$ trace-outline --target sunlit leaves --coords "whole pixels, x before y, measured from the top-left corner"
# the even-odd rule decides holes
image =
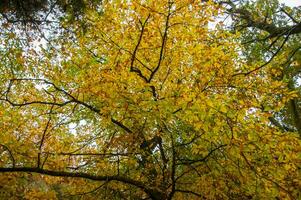
[[[77,174],[84,173],[87,179],[101,180],[101,184],[81,179],[52,178],[35,175],[35,183],[41,183],[40,187],[30,187],[23,191],[25,197],[39,198],[89,195],[97,194],[105,198],[117,191],[134,199],[138,196],[151,196],[155,199],[202,197],[207,199],[286,198],[298,196],[298,183],[293,176],[298,177],[298,154],[300,142],[296,135],[282,132],[268,121],[273,111],[281,109],[287,102],[296,97],[296,93],[287,89],[287,83],[274,78],[282,74],[276,63],[284,61],[284,56],[280,56],[263,68],[257,68],[264,63],[259,59],[252,62],[241,54],[243,47],[237,43],[239,35],[219,27],[213,31],[208,24],[220,11],[219,6],[211,2],[186,1],[118,1],[104,2],[101,15],[93,10],[86,14],[87,26],[83,33],[75,24],[68,24],[73,33],[67,33],[39,49],[11,46],[9,42],[19,43],[18,37],[4,37],[2,54],[8,57],[1,62],[1,105],[0,139],[3,146],[0,167],[28,167],[42,173],[48,170]],[[92,185],[100,187],[89,193]],[[65,190],[59,183],[69,187]]]

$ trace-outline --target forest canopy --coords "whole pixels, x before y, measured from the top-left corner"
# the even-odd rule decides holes
[[[7,0],[0,3],[0,116],[0,199],[147,199],[160,200],[183,199],[287,199],[296,200],[301,197],[301,98],[301,34],[301,7],[288,7],[275,0],[259,0],[255,1],[239,0],[216,1],[212,0],[89,0],[54,1],[50,0]]]

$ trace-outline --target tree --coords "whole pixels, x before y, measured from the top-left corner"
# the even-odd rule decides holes
[[[279,63],[275,64],[271,72],[272,76],[279,81],[283,81],[292,92],[295,91],[297,95],[294,99],[291,99],[281,111],[275,112],[270,118],[270,122],[284,131],[296,131],[301,135],[301,125],[300,88],[298,82],[300,79],[300,37],[301,29],[300,14],[301,12],[300,7],[291,8],[284,5],[280,5],[277,0],[268,1],[264,0],[253,2],[246,1],[237,5],[232,2],[233,1],[224,2],[228,7],[227,11],[234,21],[234,29],[239,30],[242,34],[242,43],[244,46],[244,54],[251,61],[255,59],[264,61],[264,63],[248,73],[242,75],[247,75],[264,67],[271,62],[277,57],[281,57],[282,61]],[[255,12],[251,10],[257,10]]]
[[[286,103],[296,97],[296,93],[290,90],[284,82],[277,80],[271,71],[276,64],[285,58],[280,56],[256,70],[264,62],[260,59],[252,60],[241,54],[245,47],[239,44],[239,33],[233,33],[220,24],[210,29],[210,22],[225,11],[222,6],[211,1],[206,2],[186,0],[165,1],[112,1],[103,3],[101,12],[91,9],[85,16],[87,26],[84,32],[77,28],[79,24],[68,24],[74,31],[52,41],[52,45],[35,48],[24,46],[23,41],[11,32],[3,30],[1,37],[1,83],[0,87],[1,143],[0,179],[4,198],[8,196],[19,198],[61,198],[138,199],[259,199],[267,198],[297,199],[300,194],[299,163],[300,138],[296,132],[287,133],[269,122],[272,114],[269,110],[281,110]],[[24,181],[38,183],[23,187]]]
[[[97,7],[101,2],[100,0],[92,0],[88,1],[80,0],[69,0],[71,1],[61,0],[56,1],[50,0],[4,0],[0,2],[0,13],[7,21],[15,23],[20,22],[24,24],[39,24],[45,22],[49,20],[48,18],[52,18],[63,17],[61,16],[50,16],[53,15],[57,15],[60,11],[62,16],[64,13],[69,18],[75,18],[78,20],[83,16],[86,10]]]

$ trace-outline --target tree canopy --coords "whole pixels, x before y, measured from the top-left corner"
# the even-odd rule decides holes
[[[183,199],[297,199],[301,197],[300,155],[301,145],[300,57],[301,9],[279,5],[278,1],[260,0],[253,2],[246,1],[146,0],[78,1],[42,1],[36,6],[27,5],[20,10],[18,1],[12,1],[8,4],[0,4],[2,28],[0,32],[0,197],[15,199],[149,199],[160,200]],[[47,21],[45,27],[41,22],[50,12],[59,13],[54,21]],[[23,30],[28,24],[36,24],[35,28]],[[224,17],[232,20],[227,23],[223,22]]]

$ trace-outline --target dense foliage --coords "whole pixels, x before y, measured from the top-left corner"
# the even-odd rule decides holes
[[[300,43],[301,21],[300,9],[281,6],[276,1],[238,2],[225,1],[165,0],[158,1],[152,0],[108,1],[75,1],[87,6],[77,15],[72,12],[61,14],[56,25],[48,25],[30,30],[21,30],[18,21],[10,21],[7,16],[19,19],[16,4],[11,4],[10,10],[3,12],[0,42],[0,194],[1,199],[216,199],[297,199],[301,196],[300,155],[301,116],[300,107]],[[231,27],[218,20],[227,15],[232,17]],[[43,35],[34,33],[39,29],[49,28]],[[32,17],[41,11],[39,7],[35,7]],[[42,7],[47,8],[47,1],[41,1]]]

